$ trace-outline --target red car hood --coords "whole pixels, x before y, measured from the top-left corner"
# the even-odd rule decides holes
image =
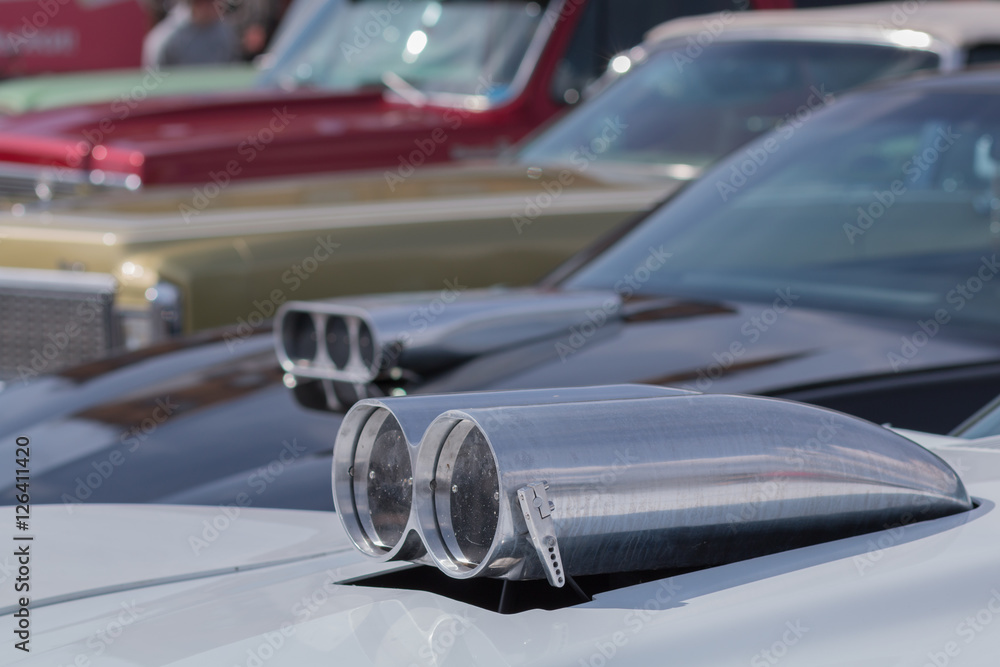
[[[253,90],[208,97],[167,97],[137,101],[118,99],[111,103],[55,109],[0,119],[0,161],[10,164],[87,172],[96,169],[120,179],[135,174],[146,184],[225,182],[233,179],[392,165],[400,154],[415,149],[412,143],[444,125],[450,112],[460,119],[468,112],[426,106],[421,108],[387,101],[379,90],[369,89],[352,93],[288,92],[269,90]],[[427,161],[447,159],[444,149],[439,156],[429,155]]]

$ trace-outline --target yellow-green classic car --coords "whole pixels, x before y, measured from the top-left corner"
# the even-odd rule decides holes
[[[1000,35],[1000,6],[974,2],[921,5],[897,27],[893,4],[788,12],[724,13],[673,21],[654,31],[643,45],[611,60],[614,79],[603,91],[495,162],[442,167],[421,164],[433,142],[417,143],[394,167],[383,171],[232,184],[222,177],[203,184],[56,202],[43,209],[19,205],[0,217],[0,380],[28,376],[103,356],[116,347],[133,348],[208,327],[231,325],[231,336],[245,337],[264,326],[282,301],[363,293],[529,284],[625,220],[640,215],[716,159],[777,126],[775,150],[820,108],[835,103],[842,91],[864,83],[917,70],[950,70],[995,51],[977,47]],[[752,177],[761,156],[747,155],[746,169],[719,186],[720,198]]]
[[[380,173],[204,189],[203,197],[216,196],[209,207],[199,211],[190,191],[172,190],[135,198],[82,202],[71,211],[42,211],[4,218],[0,224],[0,358],[6,364],[45,357],[42,348],[47,342],[59,348],[59,358],[95,358],[101,350],[117,346],[136,347],[178,333],[235,323],[248,335],[263,324],[286,299],[305,299],[370,291],[443,289],[452,282],[463,287],[530,283],[633,212],[650,208],[670,186],[659,178],[639,187],[601,178],[597,169],[549,168],[530,170],[522,165],[467,165],[461,169],[425,168],[390,188]]]

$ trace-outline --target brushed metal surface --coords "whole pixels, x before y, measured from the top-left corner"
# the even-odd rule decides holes
[[[427,428],[414,467],[414,510],[420,535],[432,559],[445,573],[460,579],[479,575],[524,580],[546,577],[517,504],[517,489],[538,482],[546,483],[565,571],[571,575],[621,571],[715,565],[950,514],[972,508],[960,477],[938,457],[917,444],[876,425],[846,415],[793,402],[745,396],[694,394],[675,397],[456,410],[442,415]],[[459,475],[450,475],[466,438],[479,440],[469,445],[494,458],[499,504],[495,535],[476,558],[455,548],[463,533],[474,534],[479,528],[473,520],[459,526],[441,493],[468,494]]]

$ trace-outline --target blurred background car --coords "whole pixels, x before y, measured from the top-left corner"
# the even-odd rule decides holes
[[[344,1],[309,23],[311,38],[291,50],[287,61],[275,62],[252,90],[202,98],[154,98],[139,107],[110,113],[105,105],[56,109],[0,118],[0,197],[34,199],[38,183],[46,183],[49,198],[95,186],[129,189],[171,183],[200,183],[285,175],[394,166],[422,142],[431,142],[424,159],[428,163],[499,152],[580,97],[583,85],[601,75],[610,56],[639,42],[649,28],[679,13],[674,2],[611,4],[606,0],[537,2],[521,0],[494,2],[471,0],[443,4],[433,0],[395,5],[391,13],[380,0]],[[732,3],[716,0],[715,5],[727,7]]]
[[[707,392],[752,393],[807,401],[899,427],[946,433],[1000,391],[1000,342],[996,335],[1000,306],[1000,225],[996,218],[996,178],[1000,157],[992,141],[1000,130],[1000,71],[980,71],[918,79],[844,96],[790,133],[775,131],[725,159],[651,213],[576,256],[532,289],[470,290],[460,283],[430,293],[349,298],[289,305],[273,334],[218,330],[11,385],[0,394],[0,420],[7,443],[19,434],[52,444],[32,472],[38,501],[228,503],[244,492],[259,506],[329,509],[329,452],[345,408],[361,397],[632,382],[667,385]]]
[[[282,63],[287,55],[302,49],[301,40],[323,37],[312,26],[326,14],[337,9],[342,0],[295,0],[284,13],[280,26],[273,36],[268,52],[261,54],[259,65],[241,61],[214,65],[161,68],[146,67],[116,68],[107,70],[19,77],[0,81],[0,113],[16,114],[34,110],[85,104],[106,103],[107,115],[140,107],[147,98],[181,94],[212,93],[251,88],[261,75],[257,67],[266,68],[268,63]]]
[[[18,368],[51,370],[103,356],[118,347],[135,348],[182,333],[231,323],[255,330],[285,298],[315,298],[380,291],[438,289],[458,276],[464,286],[528,285],[628,217],[638,215],[726,153],[769,130],[792,131],[850,87],[919,70],[955,69],[978,50],[991,29],[981,28],[981,3],[957,3],[946,12],[928,5],[906,30],[873,27],[875,15],[891,21],[895,5],[823,10],[708,15],[666,23],[641,46],[615,58],[611,67],[621,69],[606,91],[539,132],[498,162],[450,167],[421,166],[426,152],[415,149],[383,172],[231,184],[222,179],[194,188],[154,189],[139,194],[75,200],[1,217],[0,294],[9,297],[9,313],[1,325],[10,342],[0,354],[0,379],[18,377]],[[41,358],[41,349],[69,326],[76,332],[52,358]],[[703,35],[713,36],[709,47],[697,46]],[[999,4],[991,9],[1000,27]],[[428,139],[432,151],[445,150]]]

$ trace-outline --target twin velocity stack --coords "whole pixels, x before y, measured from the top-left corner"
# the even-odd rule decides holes
[[[570,576],[615,572],[710,566],[878,530],[908,513],[916,522],[971,509],[971,501],[957,474],[944,461],[917,444],[877,425],[832,411],[774,399],[704,394],[640,385],[476,393],[361,400],[347,412],[334,445],[333,496],[343,524],[357,548],[374,559],[431,563],[453,578],[547,579],[552,586],[563,587]]]

